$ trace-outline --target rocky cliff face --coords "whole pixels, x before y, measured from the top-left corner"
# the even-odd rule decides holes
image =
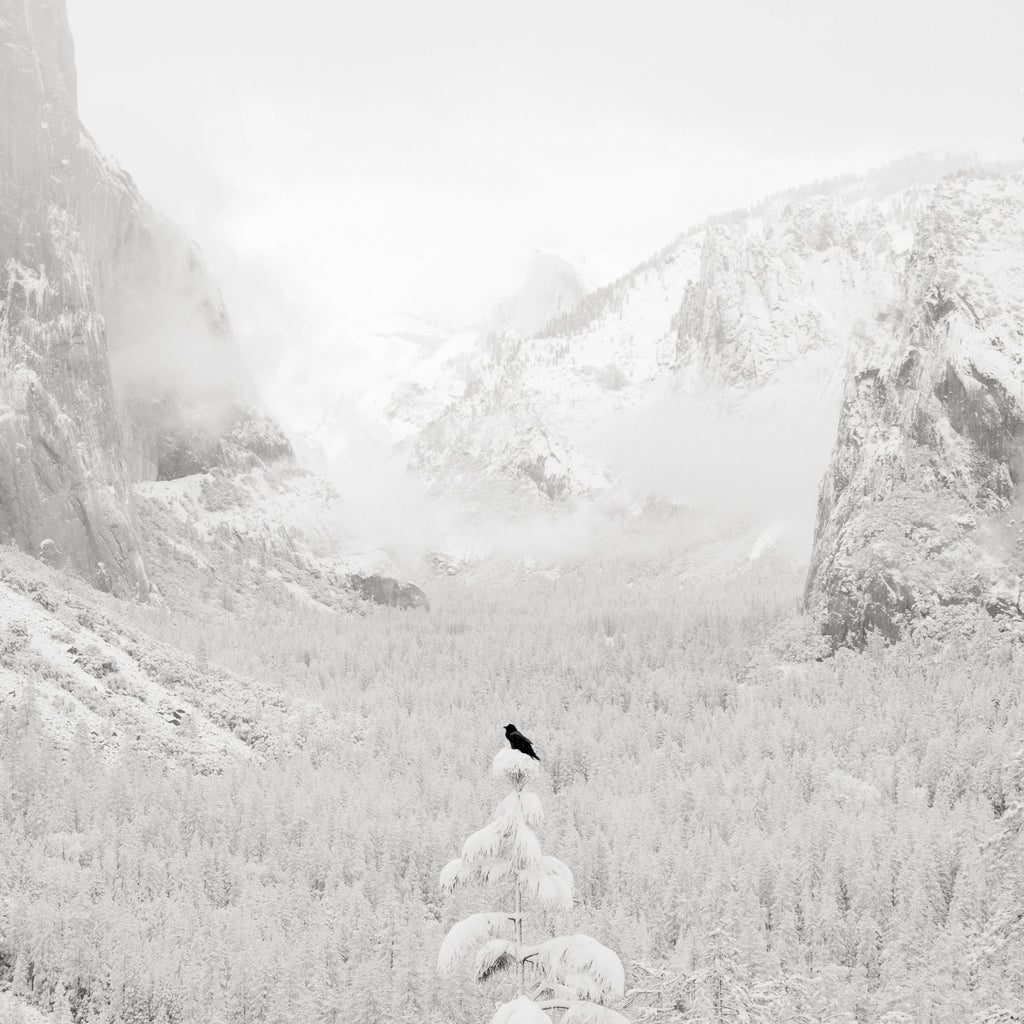
[[[455,489],[470,480],[501,481],[545,505],[601,494],[622,478],[597,439],[649,410],[657,422],[678,421],[680,411],[720,403],[731,414],[763,416],[779,405],[829,404],[829,432],[837,421],[843,383],[854,353],[881,354],[891,342],[890,317],[915,220],[932,184],[947,168],[927,162],[896,166],[871,177],[801,190],[767,201],[756,209],[719,217],[690,231],[618,281],[582,299],[538,333],[510,332],[459,351],[449,364],[449,380],[397,395],[388,412],[414,426],[414,465],[431,480]],[[701,443],[694,437],[655,437],[637,443],[669,448]]]
[[[80,573],[117,592],[145,594],[149,587],[130,498],[121,427],[115,404],[104,324],[93,283],[93,264],[101,243],[90,247],[84,236],[96,219],[108,179],[78,125],[72,46],[63,4],[24,3],[5,0],[0,6],[0,541],[68,563]],[[124,183],[109,179],[115,207],[124,193]]]
[[[421,608],[429,611],[429,601],[425,593],[414,583],[397,581],[389,577],[378,575],[365,576],[353,575],[348,579],[355,592],[364,600],[385,606],[404,610]]]
[[[63,0],[0,0],[0,541],[65,564],[98,585],[122,595],[145,595],[150,589],[130,487],[133,480],[171,478],[215,466],[286,456],[291,449],[278,427],[261,415],[230,334],[226,313],[195,249],[143,203],[129,176],[100,154],[78,120],[73,47]]]
[[[894,224],[877,206],[849,207],[836,196],[819,196],[785,205],[774,215],[734,224],[715,224],[708,228],[702,247],[699,277],[687,285],[679,313],[677,357],[680,365],[699,366],[703,376],[724,385],[757,386],[766,384],[798,363],[797,373],[806,378],[816,374],[825,381],[840,368],[856,334],[860,347],[870,343],[876,314],[891,302],[894,254]]]
[[[890,356],[880,362],[862,361],[848,383],[834,454],[821,489],[815,544],[807,588],[808,602],[821,612],[826,632],[835,644],[859,646],[873,629],[892,639],[911,625],[942,628],[982,607],[1003,624],[1016,629],[1021,617],[1022,532],[1019,526],[1024,423],[1024,179],[1020,174],[993,178],[960,176],[939,183],[916,227],[914,245],[907,259]]]

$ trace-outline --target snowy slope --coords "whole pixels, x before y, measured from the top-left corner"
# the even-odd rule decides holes
[[[675,256],[635,273],[634,287],[609,293],[607,304],[589,324],[583,337],[572,336],[575,312],[557,315],[552,323],[562,325],[557,332],[491,331],[434,368],[436,384],[414,381],[396,390],[386,411],[390,423],[404,425],[404,433],[414,441],[413,460],[420,473],[439,488],[467,492],[482,482],[507,494],[509,485],[524,501],[539,493],[556,499],[572,492],[585,492],[606,487],[610,477],[601,460],[578,443],[579,429],[635,404],[639,392],[674,360],[673,320],[687,274],[696,272],[698,246],[689,239]]]
[[[50,1015],[45,1015],[27,1003],[8,992],[0,992],[0,1020],[7,1024],[49,1024],[55,1019]]]
[[[17,712],[27,702],[34,703],[52,741],[65,749],[80,741],[93,745],[114,760],[126,750],[210,772],[229,759],[259,757],[264,744],[285,735],[302,746],[316,742],[337,742],[340,728],[317,709],[283,695],[267,685],[241,677],[155,641],[96,607],[95,597],[73,581],[12,551],[0,549],[0,714]]]
[[[286,463],[234,473],[216,471],[171,481],[155,481],[137,484],[134,491],[147,561],[160,584],[162,598],[175,609],[195,616],[197,608],[207,603],[245,615],[258,598],[288,603],[296,600],[311,607],[346,612],[362,609],[360,579],[376,576],[394,579],[395,566],[377,547],[361,542],[347,527],[346,503],[334,488],[320,476]]]

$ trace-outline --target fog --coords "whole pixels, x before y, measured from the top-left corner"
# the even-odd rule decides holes
[[[328,457],[320,446],[300,437],[296,451],[305,462],[330,480],[341,496],[345,528],[366,543],[377,545],[404,567],[419,567],[426,555],[438,555],[459,563],[491,558],[529,560],[544,563],[587,557],[611,527],[611,506],[600,500],[584,499],[570,505],[547,507],[539,495],[525,501],[520,488],[497,484],[489,500],[470,500],[466,495],[433,488],[409,468],[410,449],[392,444],[385,431],[354,414],[346,424],[335,451]]]
[[[238,0],[151,5],[130,0],[70,0],[83,120],[102,148],[127,166],[145,194],[200,242],[224,288],[244,341],[259,353],[272,346],[248,308],[260,308],[268,276],[300,323],[323,329],[400,311],[468,319],[499,299],[508,268],[529,249],[603,251],[622,266],[635,265],[695,220],[803,181],[863,170],[915,150],[956,147],[994,156],[1016,155],[1023,129],[1019,41],[1024,35],[1022,5],[990,0],[970,8],[943,0],[927,10],[872,3],[840,9],[803,0],[778,11],[749,0],[699,7],[644,0],[627,8],[611,3],[521,4],[504,12],[452,0],[424,5],[333,5],[297,0],[289,6]]]
[[[233,329],[260,391],[309,459],[337,482],[355,527],[398,551],[443,548],[468,554],[586,552],[614,516],[652,497],[782,525],[805,547],[837,416],[837,399],[793,394],[771,409],[732,415],[666,392],[581,442],[608,465],[616,481],[608,491],[553,519],[525,507],[489,508],[439,497],[406,470],[410,449],[396,446],[383,423],[358,408],[360,394],[390,388],[399,358],[358,324],[402,314],[458,327],[479,322],[508,292],[516,268],[530,251],[568,252],[624,269],[645,259],[691,222],[801,182],[870,168],[914,150],[971,149],[992,158],[1017,155],[1024,123],[1019,42],[1024,34],[1023,5],[987,0],[971,9],[943,0],[927,10],[872,3],[840,9],[803,0],[778,11],[748,0],[716,5],[529,3],[501,11],[453,0],[427,5],[329,5],[299,0],[288,7],[242,0],[153,6],[126,0],[70,0],[83,121],[103,149],[127,166],[146,196],[198,241],[225,298]],[[122,337],[162,338],[159,358],[146,348],[119,347],[117,372],[207,387],[233,362],[203,359],[187,342],[205,331],[155,307],[125,311]],[[311,437],[325,410],[352,405],[318,441]]]
[[[755,559],[776,545],[799,563],[809,558],[819,488],[835,437],[841,396],[808,387],[760,396],[760,401],[724,403],[720,397],[680,393],[669,381],[635,407],[572,441],[609,468],[610,486],[553,504],[524,481],[494,480],[469,492],[448,478],[434,488],[409,468],[415,454],[410,444],[396,444],[386,429],[351,405],[332,420],[332,432],[296,433],[299,456],[333,482],[343,499],[345,526],[364,541],[379,545],[401,564],[413,568],[431,551],[460,562],[496,557],[545,564],[595,557],[627,535],[639,554],[654,555],[643,537],[647,515],[666,559],[691,542],[682,533],[673,541],[662,525],[667,511],[687,512],[689,526],[702,519],[705,536],[740,542],[744,558]],[[333,443],[330,453],[322,447],[325,436]]]
[[[721,397],[679,393],[673,384],[667,384],[651,400],[598,431],[593,444],[611,469],[638,492],[710,512],[774,526],[788,533],[796,550],[806,557],[809,552],[816,512],[818,488],[834,444],[840,409],[840,395],[809,386],[759,395],[754,402],[723,401]]]
[[[181,232],[158,216],[149,220],[134,241],[125,275],[103,296],[103,308],[114,384],[137,398],[174,393],[189,401],[230,403],[255,400],[255,392],[247,362],[243,359],[216,281],[211,277],[197,248]]]

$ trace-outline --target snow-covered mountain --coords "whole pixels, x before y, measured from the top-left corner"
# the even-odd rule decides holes
[[[518,336],[528,336],[537,332],[554,318],[570,314],[580,305],[588,290],[581,272],[565,259],[553,254],[535,251],[530,256],[524,279],[516,292],[497,304],[485,324],[484,333]]]
[[[119,594],[145,595],[150,588],[130,486],[137,479],[169,479],[221,465],[246,465],[290,456],[290,447],[278,427],[263,414],[233,340],[224,307],[196,249],[144,202],[127,174],[101,154],[78,120],[73,50],[64,3],[4,2],[0,7],[0,230],[0,540],[62,562]]]
[[[0,0],[0,539],[57,567],[66,567],[100,588],[128,598],[201,590],[184,579],[213,572],[344,608],[367,590],[357,582],[388,570],[387,558],[354,543],[342,525],[342,503],[337,492],[294,467],[291,442],[265,408],[234,339],[225,307],[196,247],[146,203],[127,173],[102,154],[79,121],[73,46],[64,1]]]
[[[435,351],[432,381],[404,381],[382,408],[385,421],[410,449],[412,466],[438,491],[478,501],[494,493],[507,508],[563,508],[587,499],[641,501],[652,495],[707,508],[745,509],[764,520],[798,520],[809,545],[815,496],[840,430],[819,511],[808,601],[829,606],[829,633],[839,642],[860,642],[868,625],[895,631],[883,606],[921,615],[924,602],[956,602],[1006,588],[1005,558],[990,541],[980,547],[995,564],[982,583],[903,587],[906,576],[934,577],[926,542],[910,545],[926,557],[901,570],[867,568],[895,556],[892,542],[873,547],[863,516],[915,533],[884,502],[908,472],[893,436],[896,422],[922,425],[917,409],[923,389],[937,409],[925,449],[947,446],[942,478],[973,480],[942,531],[974,536],[976,515],[1004,514],[1012,500],[1017,451],[1017,384],[1007,376],[1023,326],[1019,316],[1018,171],[971,169],[970,159],[909,159],[870,175],[800,189],[696,227],[614,284],[592,293],[536,331],[515,328],[463,340],[456,357]],[[935,323],[972,325],[950,370],[931,356]],[[979,418],[998,423],[999,442],[972,433]],[[886,445],[861,446],[868,420]],[[930,501],[922,479],[913,484],[914,500]],[[1016,592],[992,605],[1016,607]],[[906,369],[909,349],[922,368]],[[1011,483],[985,483],[993,473]],[[944,438],[959,437],[955,453]],[[967,328],[948,327],[963,339]]]
[[[465,383],[464,369],[493,338],[531,336],[555,318],[571,315],[591,290],[608,279],[609,261],[585,253],[576,256],[577,263],[554,253],[535,251],[530,253],[517,286],[481,319],[452,324],[431,316],[400,314],[347,325],[318,340],[314,340],[285,355],[271,398],[295,433],[300,452],[329,464],[343,464],[353,448],[366,443],[366,436],[379,431],[386,444],[400,444],[414,437],[463,395]],[[310,373],[311,364],[322,372]]]
[[[899,275],[930,188],[951,166],[943,160],[900,163],[876,175],[793,191],[750,210],[719,217],[688,232],[632,272],[580,300],[572,311],[554,315],[542,328],[486,332],[435,368],[434,386],[410,380],[396,388],[384,412],[389,423],[404,425],[403,436],[417,432],[413,461],[422,474],[448,488],[457,479],[501,478],[549,500],[604,492],[620,484],[645,488],[645,479],[633,480],[623,450],[622,435],[643,435],[645,418],[653,431],[669,422],[684,436],[679,443],[655,436],[650,441],[679,452],[682,469],[718,427],[707,422],[709,396],[716,418],[723,409],[746,416],[754,435],[764,420],[807,407],[816,433],[834,431],[846,372],[854,356],[884,350],[890,342],[885,322],[899,289]],[[693,481],[678,480],[680,496],[692,497]],[[683,477],[667,458],[664,477]]]

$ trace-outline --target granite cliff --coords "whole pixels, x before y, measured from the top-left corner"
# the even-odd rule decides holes
[[[834,645],[860,646],[873,630],[892,640],[910,627],[928,629],[962,628],[978,609],[984,609],[1005,628],[1017,629],[1021,623],[1024,538],[1020,524],[1024,436],[1024,178],[1019,173],[1002,176],[955,175],[939,183],[915,226],[915,239],[900,280],[901,297],[891,326],[893,342],[884,360],[860,359],[848,381],[834,452],[821,488],[816,535],[806,594]]]
[[[0,0],[0,541],[66,566],[101,587],[125,596],[145,596],[151,588],[131,486],[136,481],[171,479],[221,466],[244,468],[290,456],[290,445],[276,424],[263,414],[233,340],[224,307],[195,247],[145,203],[128,174],[102,155],[79,121],[73,47],[64,0]]]

